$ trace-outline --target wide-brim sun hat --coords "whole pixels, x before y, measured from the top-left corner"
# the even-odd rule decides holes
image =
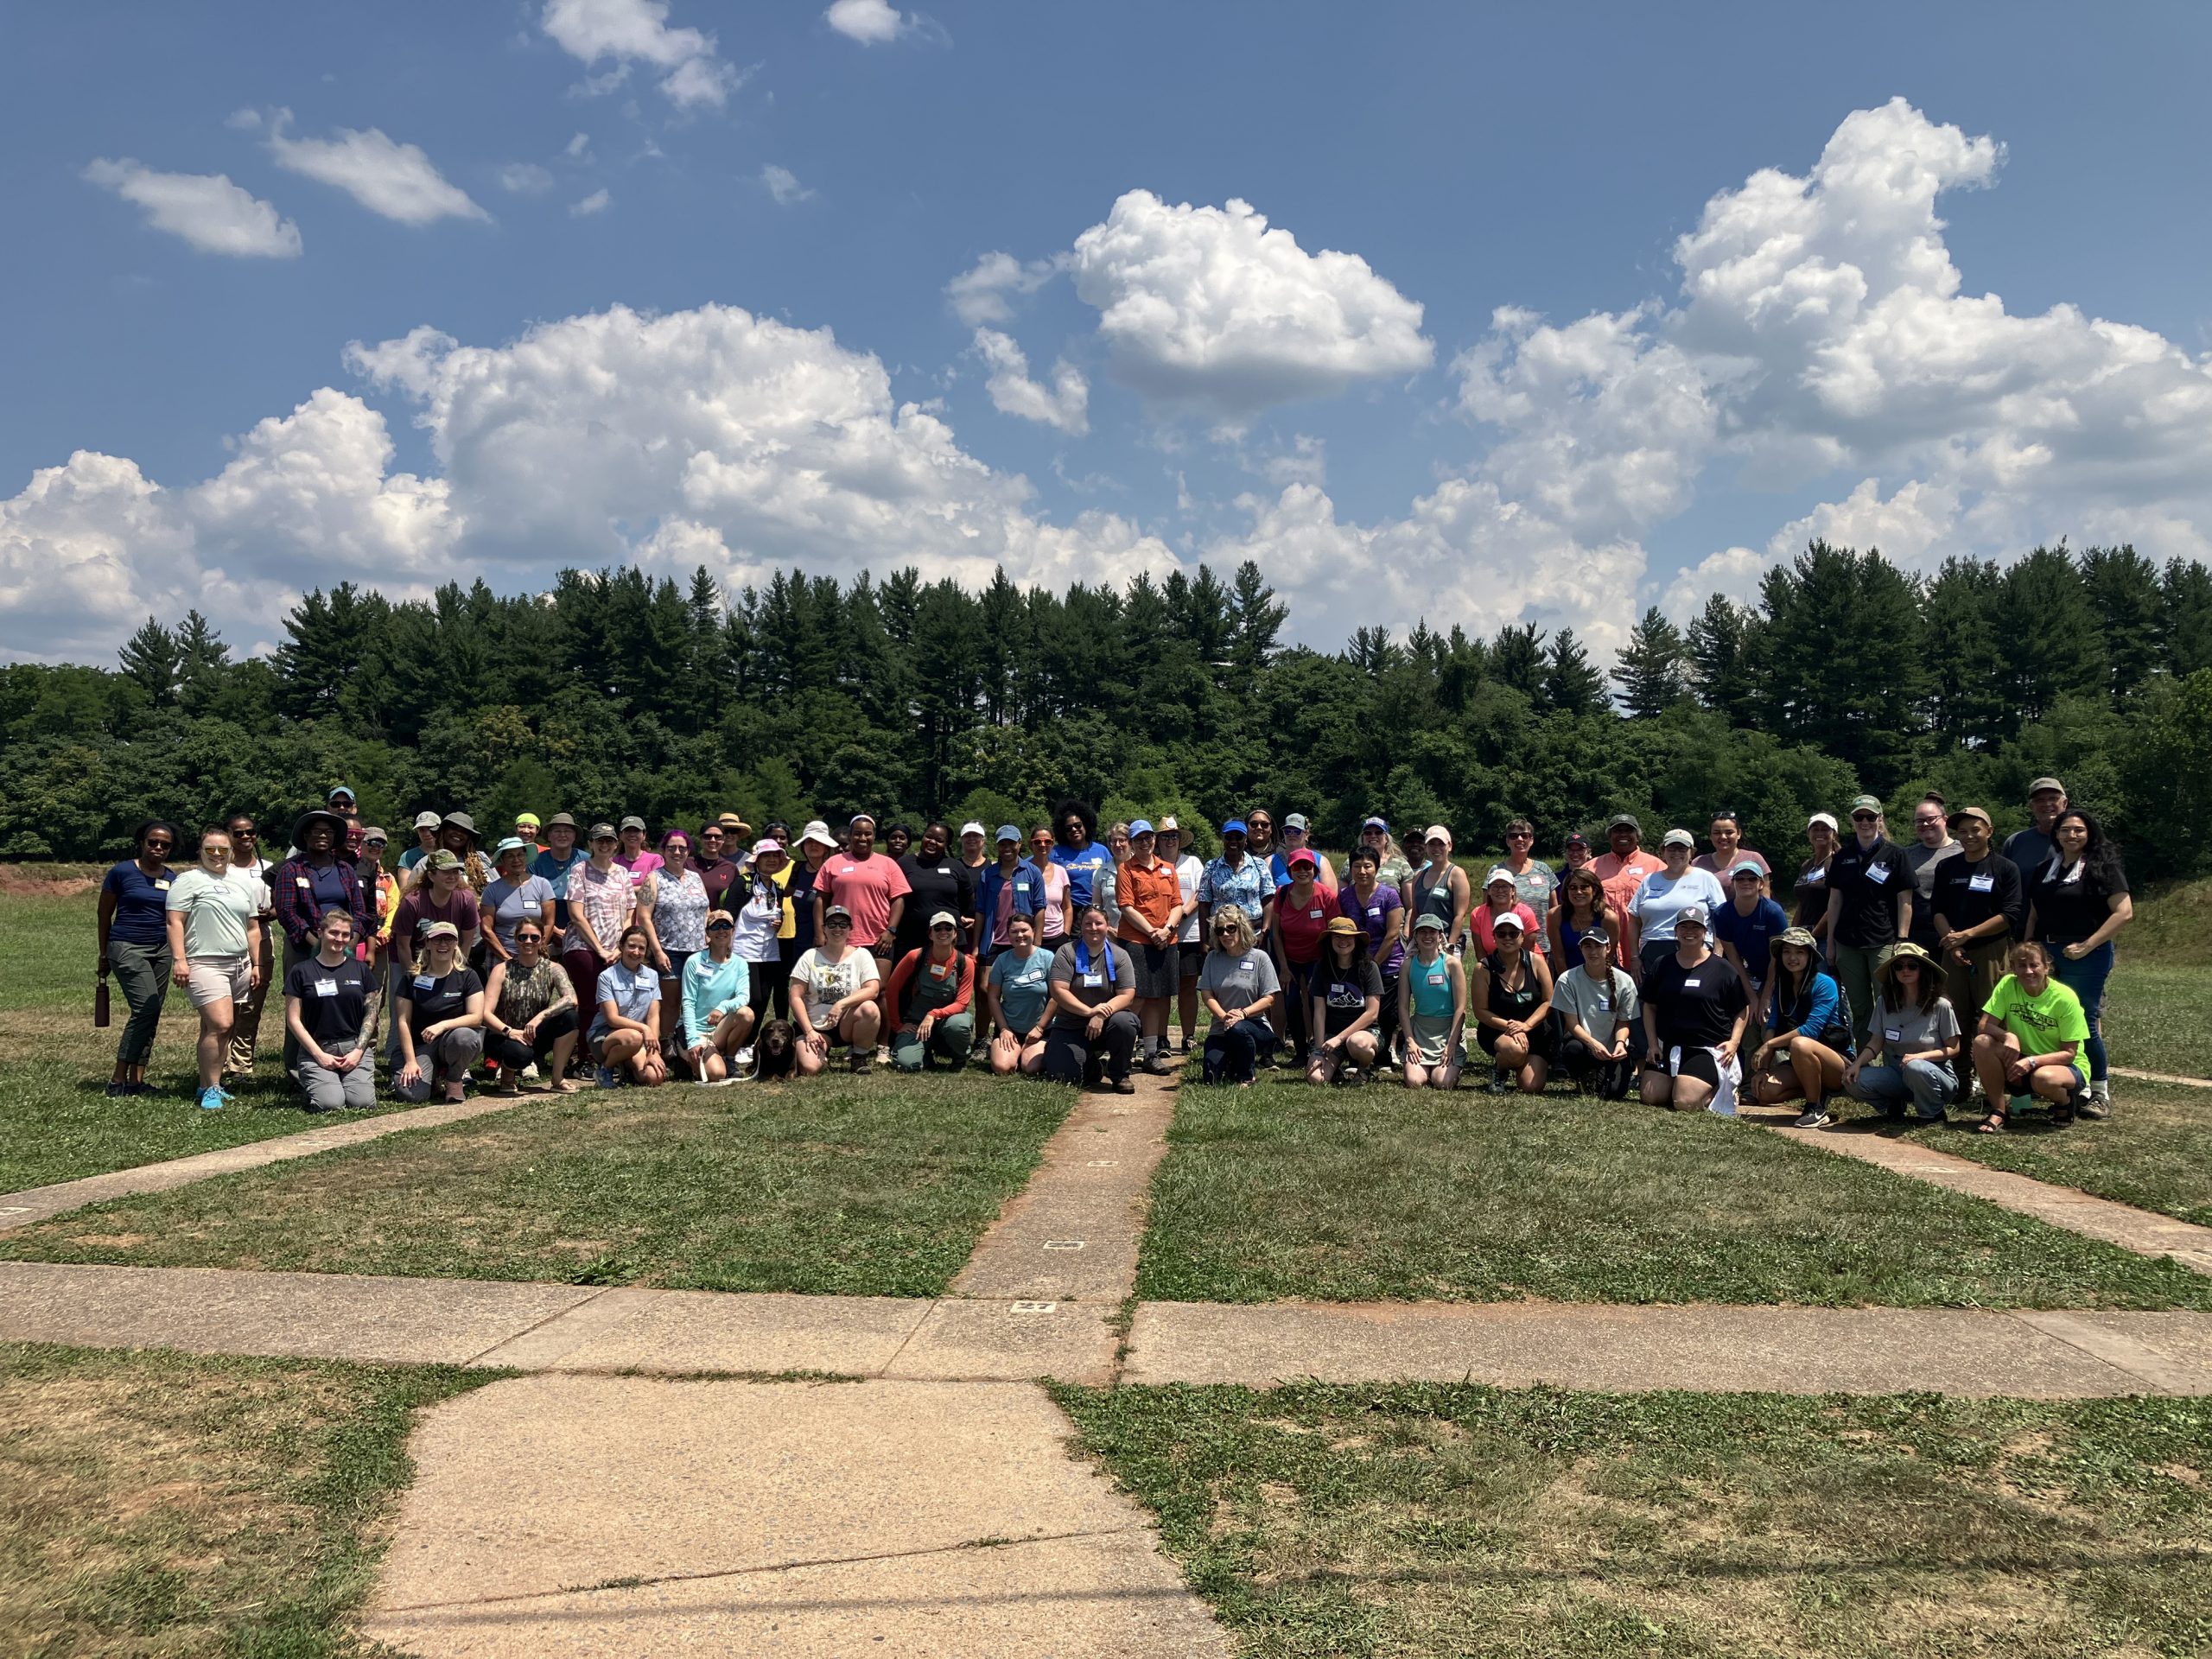
[[[416,816],[413,826],[416,830],[438,828],[442,821],[441,817],[437,812],[425,810]]]
[[[455,810],[446,814],[441,821],[441,829],[449,826],[460,828],[474,841],[478,834],[473,817],[465,811]]]
[[[1332,935],[1358,937],[1363,931],[1361,924],[1351,918],[1340,916],[1329,919],[1324,929],[1325,933]]]
[[[518,837],[510,836],[501,840],[493,849],[493,861],[495,865],[510,852],[529,852],[533,850],[530,844]]]
[[[834,850],[838,844],[836,839],[830,832],[824,821],[816,820],[808,823],[802,830],[799,839],[800,845],[812,843]]]
[[[317,807],[303,813],[294,825],[291,838],[293,847],[305,849],[308,830],[319,823],[328,826],[332,833],[334,848],[342,844],[346,832],[346,826],[342,817],[325,808]]]

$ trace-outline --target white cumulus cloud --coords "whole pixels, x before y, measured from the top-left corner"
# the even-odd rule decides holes
[[[953,278],[945,287],[946,300],[960,321],[971,327],[1011,321],[1014,311],[1007,296],[1024,296],[1035,292],[1068,266],[1069,256],[1023,263],[1001,250],[984,254],[974,267]]]
[[[733,67],[720,58],[715,36],[694,27],[669,27],[666,0],[545,0],[540,26],[557,45],[588,68],[607,60],[613,65],[607,86],[618,83],[637,62],[661,71],[660,91],[678,110],[721,106],[741,79]]]
[[[1050,389],[1030,378],[1027,356],[1010,336],[993,329],[977,328],[973,345],[990,371],[986,387],[995,406],[1002,412],[1049,425],[1077,436],[1088,432],[1088,382],[1079,370],[1064,360],[1055,365],[1053,384]]]
[[[885,0],[835,0],[823,14],[825,21],[837,32],[866,46],[891,41],[912,26],[909,20]]]
[[[1077,295],[1101,312],[1098,327],[1116,373],[1149,397],[1205,406],[1234,421],[1271,404],[1325,397],[1363,380],[1408,376],[1430,365],[1434,347],[1421,332],[1422,309],[1352,252],[1304,251],[1289,231],[1274,227],[1248,203],[1233,198],[1225,207],[1173,206],[1141,188],[1122,195],[1106,219],[1075,238],[1072,265]]]
[[[267,143],[279,166],[343,190],[372,212],[404,224],[422,226],[448,217],[486,219],[490,216],[463,191],[446,179],[417,145],[396,142],[378,129],[340,129],[334,137],[324,139],[294,138],[287,133],[291,111],[283,109],[271,118]]]
[[[611,204],[611,194],[608,189],[602,188],[571,204],[569,209],[569,216],[575,218],[588,217],[601,213]]]
[[[512,194],[536,196],[549,192],[556,181],[550,170],[537,163],[515,162],[503,165],[498,171],[498,180],[502,188]]]
[[[178,237],[203,251],[241,257],[298,257],[303,247],[297,225],[223,175],[206,175],[156,171],[126,158],[94,160],[85,168],[84,177],[139,207],[152,227]]]
[[[760,175],[761,182],[779,206],[788,206],[810,199],[817,194],[812,189],[803,186],[791,171],[779,165],[769,163],[762,167]]]

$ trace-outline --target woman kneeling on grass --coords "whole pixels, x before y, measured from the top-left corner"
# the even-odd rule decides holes
[[[1527,907],[1517,906],[1489,916],[1495,946],[1472,969],[1468,1001],[1476,1016],[1478,1044],[1496,1063],[1489,1091],[1500,1094],[1516,1087],[1523,1094],[1542,1093],[1555,1051],[1554,1027],[1551,1016],[1554,985],[1548,968],[1541,957],[1523,947],[1527,937],[1520,914]]]
[[[1909,1098],[1924,1123],[1945,1121],[1948,1104],[1961,1092],[1956,1067],[1961,1033],[1951,1004],[1942,994],[1945,978],[1926,949],[1909,941],[1899,944],[1877,971],[1878,996],[1870,1023],[1869,1041],[1846,1071],[1847,1091],[1855,1098],[1877,1104],[1885,1116],[1901,1116]]]
[[[790,981],[791,1022],[797,1033],[797,1063],[801,1076],[815,1075],[827,1066],[832,1043],[849,1045],[853,1073],[864,1076],[870,1069],[881,1015],[877,988],[880,974],[874,953],[852,945],[852,915],[845,906],[831,904],[823,912],[819,940],[794,963]]]
[[[173,879],[167,898],[167,927],[175,984],[186,991],[200,1016],[196,1101],[202,1110],[218,1110],[232,1098],[220,1086],[236,1007],[249,1003],[260,985],[262,934],[259,915],[268,902],[265,887],[253,871],[231,872],[231,836],[219,824],[201,831],[198,866]]]
[[[351,912],[341,907],[323,911],[319,921],[318,953],[292,966],[284,982],[285,1021],[297,1055],[291,1073],[306,1096],[309,1112],[369,1109],[375,1103],[375,1057],[364,1035],[372,977],[353,951],[355,924]]]
[[[575,1089],[565,1074],[578,1035],[578,1006],[575,989],[564,969],[544,954],[544,929],[541,921],[526,918],[515,924],[506,945],[511,956],[493,963],[486,986],[485,1053],[498,1067],[499,1094],[511,1096],[518,1092],[518,1073],[533,1063],[539,1066],[542,1089],[569,1094]]]
[[[891,1040],[893,1063],[899,1071],[911,1073],[927,1069],[963,1070],[967,1063],[974,1039],[975,957],[959,949],[962,925],[956,913],[939,910],[929,919],[928,944],[908,952],[894,968],[887,987],[887,1002],[899,1021]]]
[[[1277,1039],[1268,1019],[1281,999],[1281,983],[1270,957],[1255,948],[1251,918],[1241,906],[1231,904],[1217,907],[1211,918],[1213,944],[1201,967],[1198,990],[1212,1020],[1203,1045],[1202,1071],[1205,1082],[1250,1085],[1258,1059],[1271,1052]]]
[[[1052,1008],[1049,982],[1052,955],[1039,948],[1035,918],[1016,910],[1005,921],[1009,943],[993,958],[985,987],[995,1032],[988,1050],[994,1075],[1038,1074],[1042,1071],[1046,1047],[1045,1027]]]
[[[599,975],[595,990],[599,1005],[589,1032],[591,1051],[598,1066],[597,1082],[603,1088],[620,1085],[626,1067],[629,1081],[642,1086],[658,1086],[666,1080],[666,1066],[659,1042],[662,1006],[661,979],[655,967],[646,962],[651,939],[645,927],[634,923],[620,932],[616,961]]]
[[[1464,1029],[1468,1005],[1467,981],[1462,962],[1442,950],[1447,919],[1432,908],[1416,913],[1414,953],[1406,962],[1400,981],[1400,1018],[1405,1038],[1405,1082],[1409,1088],[1432,1087],[1449,1090],[1457,1085],[1462,1059]]]
[[[1675,916],[1675,950],[1648,964],[1642,989],[1646,1052],[1641,1095],[1647,1103],[1682,1110],[1710,1109],[1723,1116],[1735,1115],[1735,1088],[1741,1077],[1738,1056],[1750,1011],[1750,997],[1740,974],[1708,948],[1709,916],[1702,902],[1684,906]]]
[[[1326,922],[1322,957],[1312,977],[1312,1006],[1309,1028],[1317,1034],[1306,1074],[1310,1082],[1324,1084],[1332,1082],[1347,1062],[1364,1077],[1376,1065],[1383,990],[1382,974],[1368,955],[1369,937],[1362,921],[1340,914]],[[1371,853],[1363,868],[1373,871]]]
[[[449,921],[432,921],[417,932],[419,951],[412,974],[402,981],[395,1011],[402,1062],[393,1078],[394,1090],[404,1099],[418,1103],[429,1099],[434,1084],[442,1083],[448,1103],[463,1100],[467,1073],[483,1053],[484,997],[483,981],[461,959],[459,927]]]
[[[751,1042],[756,1022],[750,982],[753,965],[734,953],[736,916],[717,908],[705,915],[702,934],[705,947],[688,957],[682,971],[681,1006],[683,1065],[696,1081],[712,1084],[742,1077],[743,1052]]]
[[[1809,930],[1794,926],[1777,935],[1770,970],[1773,986],[1769,1035],[1758,1049],[1752,1062],[1755,1100],[1767,1107],[1801,1098],[1808,1109],[1794,1122],[1796,1128],[1820,1128],[1833,1120],[1825,1105],[1827,1095],[1843,1089],[1853,1050],[1849,1009],[1840,985],[1821,957]]]
[[[2013,945],[2010,957],[2012,972],[1998,982],[1984,1008],[1980,1028],[1972,1046],[1973,1063],[1991,1109],[1977,1132],[1993,1135],[2005,1130],[2011,1113],[2039,1098],[2050,1103],[2051,1122],[2063,1126],[2072,1122],[2089,1083],[2083,1053],[2090,1035],[2086,1014],[2076,994],[2052,976],[2050,953],[2042,943],[2026,939]]]

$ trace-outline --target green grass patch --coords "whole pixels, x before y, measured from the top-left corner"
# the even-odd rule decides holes
[[[232,1085],[237,1103],[220,1112],[202,1113],[193,1098],[198,1019],[183,992],[171,989],[148,1076],[156,1093],[112,1100],[105,1095],[126,1012],[118,990],[114,998],[114,1027],[102,1033],[91,1023],[96,955],[95,893],[0,890],[0,1192],[10,1192],[306,1131],[324,1122],[304,1112],[302,1096],[281,1071],[282,1006],[265,1009],[258,1077]],[[404,1103],[390,1100],[378,1110],[401,1109]]]
[[[2212,1308],[2212,1280],[1867,1166],[1799,1147],[1748,1123],[1568,1096],[1414,1095],[1386,1084],[1328,1090],[1274,1079],[1245,1090],[1185,1084],[1154,1191],[1138,1275],[1141,1299],[1215,1301],[1539,1299],[1595,1302]]]
[[[497,1378],[446,1368],[385,1369],[340,1363],[0,1344],[0,1652],[42,1655],[285,1656],[287,1659],[364,1652],[347,1620],[369,1593],[397,1497],[413,1475],[404,1446],[414,1411]]]
[[[1504,1659],[1613,1659],[1613,1656],[1808,1656],[1840,1659],[2003,1654],[2019,1659],[2077,1659],[2082,1654],[2196,1655],[2212,1649],[2212,1412],[2200,1401],[2117,1400],[2075,1403],[1662,1394],[1615,1396],[1458,1386],[1055,1389],[1086,1451],[1159,1518],[1164,1544],[1254,1659],[1482,1654]]]
[[[2212,1078],[2212,965],[2139,963],[2123,954],[2108,982],[2101,1019],[2109,1055],[2114,1065],[2175,1076]]]
[[[0,1237],[0,1255],[18,1259],[899,1296],[941,1294],[984,1230],[1033,1172],[1041,1146],[1075,1103],[1075,1091],[1040,1082],[880,1074],[863,1079],[833,1074],[800,1084],[594,1091],[534,1102],[497,1116],[418,1132],[152,1195],[97,1205]]]

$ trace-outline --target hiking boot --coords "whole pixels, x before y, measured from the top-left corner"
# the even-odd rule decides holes
[[[1134,1079],[1125,1077],[1112,1084],[1115,1092],[1121,1095],[1133,1095],[1137,1091]]]

